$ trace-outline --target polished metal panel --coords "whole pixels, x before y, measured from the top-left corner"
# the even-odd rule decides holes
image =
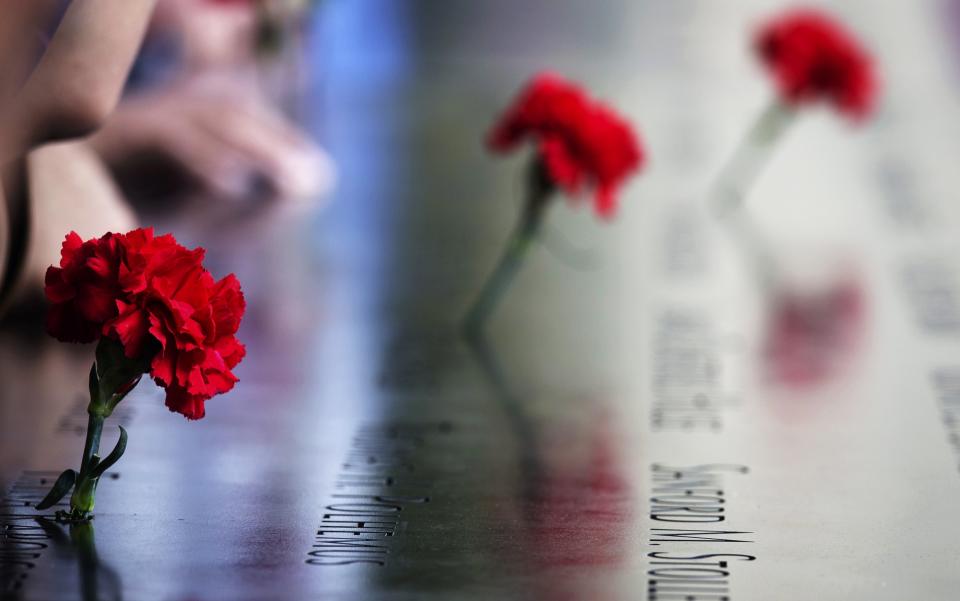
[[[69,529],[32,508],[61,469],[76,466],[83,444],[83,392],[93,350],[44,339],[41,310],[17,314],[0,333],[0,478],[7,492],[0,508],[0,597],[25,600],[498,599],[956,599],[960,556],[958,408],[960,374],[957,261],[956,74],[947,4],[861,1],[832,3],[874,46],[886,80],[883,103],[874,121],[857,129],[819,108],[800,117],[749,199],[749,210],[777,255],[781,287],[767,298],[758,290],[736,244],[704,208],[704,191],[771,92],[747,51],[750,26],[777,7],[767,1],[535,2],[324,2],[318,24],[316,129],[339,164],[339,186],[329,207],[316,216],[283,206],[225,207],[199,200],[152,221],[189,245],[204,245],[214,274],[237,273],[250,304],[240,335],[249,348],[235,391],[208,402],[206,419],[189,423],[164,408],[162,392],[143,381],[103,430],[109,446],[120,422],[131,433],[127,453],[99,489],[93,523]],[[585,207],[553,206],[545,244],[536,248],[481,339],[465,340],[458,320],[493,263],[518,211],[523,160],[485,156],[481,142],[487,126],[525,77],[543,67],[585,82],[637,123],[652,154],[648,170],[626,187],[617,219],[602,223]]]

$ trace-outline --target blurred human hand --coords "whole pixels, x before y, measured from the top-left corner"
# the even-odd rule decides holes
[[[317,200],[333,185],[334,173],[330,158],[295,126],[265,102],[247,85],[234,78],[206,75],[159,90],[148,92],[123,103],[106,124],[90,141],[122,183],[134,179],[141,192],[154,196],[157,189],[167,192],[172,182],[181,180],[186,187],[198,187],[202,192],[228,200],[239,200],[264,194],[284,200]],[[153,189],[142,190],[144,182]],[[151,177],[165,181],[148,181]]]

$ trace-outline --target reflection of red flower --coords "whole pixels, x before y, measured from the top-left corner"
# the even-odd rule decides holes
[[[859,281],[851,278],[822,294],[813,296],[782,293],[774,301],[768,338],[767,359],[773,375],[781,383],[796,387],[821,383],[835,372],[857,342],[863,324],[865,303]]]
[[[864,118],[871,110],[876,96],[877,84],[870,57],[855,37],[830,17],[812,10],[797,10],[789,13],[766,24],[759,32],[756,38],[757,53],[775,79],[781,94],[788,103],[797,104],[820,99],[829,101],[842,112],[854,118]]]
[[[497,152],[508,152],[528,137],[536,141],[540,160],[553,183],[574,196],[586,185],[595,189],[595,208],[602,216],[611,216],[616,206],[616,191],[624,179],[642,165],[644,158],[643,151],[631,126],[611,109],[589,98],[581,88],[553,74],[540,74],[532,80],[492,129],[487,138],[488,147]]]
[[[630,556],[630,535],[635,499],[626,474],[621,438],[614,419],[603,411],[591,415],[576,428],[570,429],[571,424],[545,424],[539,436],[529,436],[522,448],[520,527],[510,539],[511,546],[517,545],[521,556],[517,561],[530,562],[540,572],[549,573],[549,578],[536,578],[527,598],[556,600],[577,599],[603,600],[617,598],[603,580],[584,578],[584,574],[608,573],[619,569]]]
[[[167,391],[166,406],[192,419],[204,417],[204,400],[231,389],[237,380],[231,371],[244,356],[245,349],[235,337],[245,306],[239,283],[232,274],[217,282],[202,265],[204,249],[186,250],[170,235],[155,237],[150,229],[138,229],[124,235],[111,234],[83,243],[75,233],[68,235],[63,246],[61,266],[48,268],[46,292],[52,304],[47,327],[53,336],[64,341],[89,342],[102,335],[121,341],[126,357],[150,359],[150,376]]]

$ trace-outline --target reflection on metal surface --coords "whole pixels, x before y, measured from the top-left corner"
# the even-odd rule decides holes
[[[35,504],[61,468],[75,461],[84,440],[74,432],[92,350],[46,340],[40,303],[0,327],[0,597],[17,601],[85,601],[84,597],[182,601],[261,601],[265,599],[648,599],[657,522],[650,519],[654,488],[684,485],[671,470],[713,464],[749,465],[751,474],[707,482],[710,511],[723,506],[721,530],[750,533],[745,543],[672,541],[666,561],[731,562],[723,581],[732,601],[956,599],[958,418],[960,298],[956,275],[955,137],[946,116],[955,108],[955,92],[944,96],[929,7],[921,3],[833,2],[875,38],[890,77],[890,107],[869,133],[841,138],[834,121],[811,116],[758,182],[751,215],[778,255],[828,272],[816,286],[791,282],[765,298],[744,274],[742,258],[708,224],[699,192],[767,91],[743,47],[743,31],[762,7],[744,3],[654,1],[602,3],[498,0],[399,7],[394,39],[379,47],[361,21],[383,2],[325,2],[323,10],[348,24],[329,42],[335,67],[315,116],[343,176],[329,211],[315,216],[277,214],[264,205],[241,216],[199,201],[153,221],[191,246],[203,244],[217,273],[237,272],[250,304],[240,337],[249,347],[236,390],[210,404],[203,424],[183,424],[146,385],[133,392],[121,421],[132,437],[117,480],[97,495],[96,540],[36,520]],[[536,250],[486,340],[460,341],[455,325],[515,215],[513,169],[492,166],[479,142],[493,112],[519,79],[546,65],[580,77],[649,128],[652,162],[644,188],[627,189],[622,215],[601,233],[587,212],[557,211],[555,225],[574,241],[587,240],[603,269],[571,270]],[[375,562],[320,566],[306,563],[322,529],[377,542]],[[392,424],[432,428],[422,444],[387,445],[379,436]],[[361,521],[337,494],[365,496],[391,517]],[[854,247],[852,276],[839,273],[845,256],[824,250]],[[756,562],[731,558],[675,559],[730,552],[757,556]],[[359,464],[357,440],[383,452]],[[897,177],[878,175],[878,162],[895,161]],[[430,502],[384,503],[392,495]]]
[[[823,291],[791,290],[787,288],[774,291],[770,300],[764,356],[768,373],[776,382],[791,387],[804,387],[822,383],[848,366],[864,336],[867,306],[866,292],[860,279],[854,276],[849,276],[832,283]]]
[[[602,414],[602,407],[593,406],[594,414],[583,432],[571,424],[539,423],[528,414],[523,398],[512,392],[495,353],[482,333],[469,336],[468,343],[510,425],[518,447],[518,498],[522,537],[517,551],[524,560],[536,563],[534,571],[555,574],[553,578],[535,580],[530,595],[537,599],[598,599],[617,598],[601,582],[586,580],[583,576],[596,570],[614,569],[624,564],[628,555],[628,531],[632,519],[633,493],[625,475],[610,417]]]
[[[95,538],[95,527],[93,521],[80,522],[67,525],[56,522],[44,517],[37,517],[36,522],[43,530],[51,544],[53,551],[61,556],[61,561],[68,562],[72,559],[76,563],[78,575],[80,593],[82,601],[103,601],[123,599],[122,582],[116,571],[100,560],[97,552]]]

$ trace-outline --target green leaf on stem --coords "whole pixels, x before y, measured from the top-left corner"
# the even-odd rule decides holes
[[[125,451],[128,436],[126,431],[122,426],[118,426],[120,430],[120,437],[115,447],[107,457],[92,469],[91,474],[91,478],[99,478],[114,464],[120,459]]]
[[[77,479],[77,472],[71,469],[66,469],[58,478],[53,487],[40,503],[36,505],[36,509],[43,510],[47,509],[55,504],[59,501],[70,491]]]

